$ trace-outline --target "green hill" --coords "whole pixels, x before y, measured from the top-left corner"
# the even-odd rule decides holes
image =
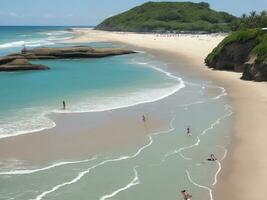
[[[174,2],[149,2],[142,5],[120,14],[109,18],[105,20],[95,28],[99,30],[118,31],[141,32],[155,32],[178,31],[193,31],[216,32],[226,32],[231,30],[231,25],[237,18],[225,12],[219,12],[215,11],[210,8],[208,3]]]

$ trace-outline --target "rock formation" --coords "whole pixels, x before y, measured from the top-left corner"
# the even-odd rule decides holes
[[[244,64],[244,70],[241,79],[246,80],[252,80],[260,82],[261,81],[267,81],[267,61],[265,61],[261,63],[252,62],[248,62]]]
[[[258,29],[253,29],[249,30],[244,30],[233,33],[224,39],[208,56],[205,60],[207,66],[216,70],[225,70],[229,71],[242,72],[242,76],[241,79],[245,80],[262,81],[267,81],[267,33]]]
[[[230,71],[243,72],[244,68],[244,64],[247,60],[251,51],[256,45],[256,44],[255,40],[250,40],[243,43],[235,42],[224,46],[217,58],[212,60],[211,62],[207,63],[210,68],[213,68],[217,70],[225,70]]]
[[[99,58],[119,55],[135,53],[134,51],[117,48],[94,48],[86,46],[77,46],[73,47],[53,48],[35,48],[30,50],[24,49],[21,53],[11,54],[7,56],[0,57],[0,71],[8,71],[31,70],[42,70],[49,69],[48,67],[41,65],[33,64],[29,63],[28,59],[29,60],[53,59],[71,59],[94,58]]]
[[[45,70],[49,69],[47,66],[34,64],[29,63],[29,61],[23,57],[15,56],[8,56],[0,58],[0,72],[7,71],[17,71],[34,70]]]

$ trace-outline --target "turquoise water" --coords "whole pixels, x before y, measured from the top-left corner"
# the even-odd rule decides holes
[[[63,112],[77,112],[100,111],[118,108],[156,100],[177,91],[182,86],[182,82],[173,77],[166,76],[166,73],[138,64],[137,60],[143,60],[147,57],[141,53],[139,54],[98,59],[70,60],[59,60],[37,61],[33,62],[49,66],[52,70],[42,71],[26,72],[4,73],[0,73],[0,89],[1,93],[0,104],[0,137],[5,137],[44,129],[55,126],[54,122],[45,116],[53,112],[62,112],[61,107],[62,101],[65,100],[67,104],[67,110]],[[57,36],[64,32],[63,38],[69,33],[63,30],[48,30],[48,32],[41,32],[39,27],[36,32],[31,34],[39,37],[44,36],[43,41],[47,40],[46,35],[49,39],[53,33]],[[11,52],[16,52],[18,47],[9,47],[1,49],[0,43],[0,52],[4,53]],[[21,34],[26,34],[30,31],[27,29],[21,31],[24,33],[16,34],[16,30],[9,36],[19,40]],[[8,37],[6,32],[6,42],[14,43]],[[102,44],[107,47],[110,44]],[[63,44],[56,44],[58,46]]]
[[[167,129],[160,132],[150,132],[144,144],[136,147],[132,147],[120,152],[110,152],[88,157],[87,161],[77,159],[62,161],[56,161],[45,166],[23,166],[24,161],[14,159],[9,161],[0,160],[0,199],[18,199],[22,200],[33,199],[39,200],[46,199],[56,199],[105,200],[112,199],[123,200],[152,199],[156,200],[167,199],[180,199],[180,191],[186,189],[193,195],[193,199],[206,200],[213,200],[213,191],[219,178],[223,160],[227,155],[227,149],[230,141],[231,109],[227,102],[227,94],[224,88],[215,85],[211,82],[204,80],[194,80],[182,74],[172,74],[168,72],[168,66],[147,53],[99,59],[73,60],[34,61],[50,66],[52,70],[46,71],[10,73],[0,73],[0,89],[1,93],[0,104],[0,137],[5,137],[53,127],[55,123],[46,116],[51,113],[93,112],[137,105],[147,102],[161,102],[161,106],[172,116]],[[212,152],[219,159],[215,162],[209,162],[205,160]],[[192,136],[185,135],[185,129],[190,124]],[[62,100],[67,101],[67,110],[63,111],[61,107]],[[0,50],[4,52],[11,52],[16,49],[9,48]],[[101,43],[94,46],[109,46],[115,44]],[[152,105],[146,109],[155,109]]]

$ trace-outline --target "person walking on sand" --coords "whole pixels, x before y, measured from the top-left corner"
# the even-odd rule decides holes
[[[67,109],[66,108],[66,104],[64,100],[63,101],[63,110]]]
[[[186,190],[182,190],[181,192],[184,199],[185,200],[191,200],[192,196],[192,195],[189,194]]]

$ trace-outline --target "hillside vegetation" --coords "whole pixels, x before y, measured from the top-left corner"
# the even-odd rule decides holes
[[[237,19],[237,18],[225,12],[218,12],[211,9],[208,3],[174,2],[149,2],[139,6],[138,6],[128,11],[118,15],[109,18],[105,20],[95,28],[100,30],[117,31],[144,32],[155,32],[178,31],[192,31],[215,32],[227,32],[231,30],[234,23]]]
[[[206,64],[210,65],[216,58],[220,55],[227,45],[229,45],[233,43],[237,43],[241,44],[246,42],[250,40],[255,40],[255,45],[257,46],[253,47],[253,52],[257,55],[259,60],[262,60],[266,58],[267,48],[267,37],[266,39],[267,34],[260,29],[243,29],[245,30],[241,30],[234,32],[227,37],[209,54],[205,60]],[[266,47],[266,51],[265,53],[265,49]]]

